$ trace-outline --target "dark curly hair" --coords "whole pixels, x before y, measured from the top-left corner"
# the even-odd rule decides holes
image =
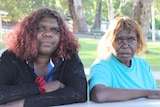
[[[78,53],[79,45],[77,40],[67,26],[65,22],[58,12],[54,10],[47,8],[41,8],[33,12],[26,17],[13,28],[12,32],[9,33],[7,39],[7,45],[9,50],[14,52],[16,55],[22,59],[29,60],[35,60],[37,56],[38,52],[37,47],[37,28],[40,21],[43,17],[47,16],[52,17],[56,19],[59,26],[60,34],[61,35],[60,42],[59,46],[55,53],[53,54],[52,58],[56,59],[57,60],[61,57],[63,57],[65,59],[70,59],[72,53]]]

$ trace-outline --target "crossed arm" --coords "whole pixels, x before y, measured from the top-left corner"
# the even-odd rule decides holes
[[[50,82],[48,82],[46,83],[45,88],[45,93],[48,93],[56,90],[62,88],[66,87],[65,86],[64,84],[57,80]],[[20,99],[22,100],[19,100],[11,102],[1,105],[0,106],[1,107],[24,107],[24,99]]]
[[[95,102],[100,103],[109,102],[113,102],[124,101],[134,99],[141,98],[146,97],[144,98],[156,99],[160,99],[160,90],[155,90],[139,89],[125,89],[117,88],[107,87],[103,85],[97,85],[94,87],[93,88],[90,93],[90,99]]]

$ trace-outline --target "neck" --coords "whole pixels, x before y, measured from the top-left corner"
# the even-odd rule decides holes
[[[36,59],[35,63],[40,64],[48,64],[49,60],[50,62],[50,57],[46,56],[38,56]]]
[[[127,61],[129,62],[122,62],[125,66],[130,67],[131,65],[131,61]]]
[[[50,57],[46,57],[38,56],[36,59],[35,63],[34,61],[34,66],[36,70],[36,72],[38,76],[43,76],[44,78],[47,74],[48,70],[48,66],[50,59]]]

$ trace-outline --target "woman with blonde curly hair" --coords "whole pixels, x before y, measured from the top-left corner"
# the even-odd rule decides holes
[[[138,23],[137,23],[132,19],[126,16],[123,17],[118,17],[114,19],[106,33],[102,38],[99,44],[98,49],[99,56],[96,60],[91,67],[90,72],[89,84],[90,98],[92,101],[99,102],[109,102],[122,101],[139,98],[143,97],[148,98],[153,98],[157,99],[160,98],[160,91],[156,90],[157,88],[156,83],[152,75],[152,72],[150,67],[146,61],[142,58],[137,55],[144,51],[146,46],[144,36],[141,28]]]

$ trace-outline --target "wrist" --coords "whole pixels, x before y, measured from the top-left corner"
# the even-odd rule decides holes
[[[43,94],[45,91],[45,85],[46,83],[43,77],[38,77],[35,79],[35,83],[39,86],[39,90],[40,94]]]

